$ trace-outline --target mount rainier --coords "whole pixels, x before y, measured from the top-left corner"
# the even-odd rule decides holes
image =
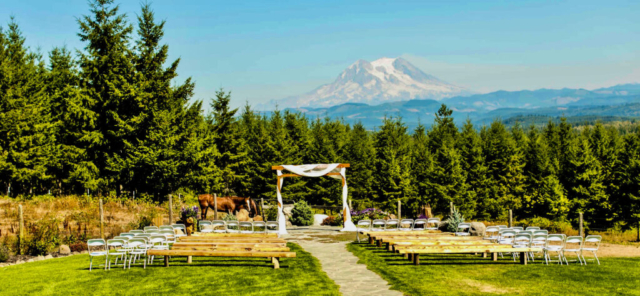
[[[364,103],[372,105],[395,101],[418,99],[440,99],[458,96],[470,95],[472,92],[464,88],[456,86],[440,80],[433,76],[426,74],[402,58],[382,58],[371,62],[360,60],[351,65],[338,76],[333,83],[323,85],[308,93],[271,102],[264,107],[271,109],[277,104],[282,108],[323,107],[327,107],[347,103]]]

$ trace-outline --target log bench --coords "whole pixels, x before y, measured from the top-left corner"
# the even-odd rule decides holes
[[[279,258],[296,258],[296,252],[282,251],[233,251],[199,250],[152,250],[147,250],[147,255],[152,256],[164,256],[164,266],[169,267],[169,256],[188,256],[211,257],[241,257],[264,258],[271,258],[271,262],[273,263],[274,269],[279,269]]]
[[[487,254],[491,252],[493,261],[497,261],[497,257],[498,253],[520,253],[520,263],[527,266],[527,258],[526,253],[533,252],[541,252],[543,248],[514,248],[509,245],[492,245],[494,246],[482,247],[454,248],[446,247],[435,247],[420,249],[406,249],[397,251],[401,254],[409,254],[409,258],[413,261],[415,265],[419,265],[419,258],[420,254],[472,254],[483,253]]]

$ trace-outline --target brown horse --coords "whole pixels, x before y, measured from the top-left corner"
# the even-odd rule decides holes
[[[217,197],[217,210],[222,212],[233,213],[242,209],[246,209],[249,213],[250,217],[253,217],[257,212],[257,208],[255,202],[249,197],[244,197],[230,196],[228,197]],[[214,208],[214,196],[210,194],[203,194],[198,196],[198,200],[200,205],[201,213],[201,219],[206,219],[207,213],[209,208]]]

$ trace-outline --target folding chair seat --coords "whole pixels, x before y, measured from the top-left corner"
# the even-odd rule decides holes
[[[455,233],[456,236],[470,236],[470,223],[459,223],[457,227],[457,231]]]
[[[414,222],[413,229],[411,230],[418,231],[422,231],[427,229],[427,219],[416,219]]]
[[[581,255],[582,253],[582,259],[586,266],[587,263],[585,262],[587,262],[584,256],[584,251],[592,252],[596,261],[597,261],[598,265],[600,265],[599,258],[598,260],[597,253],[598,249],[602,239],[602,236],[598,235],[588,235],[585,239],[583,245]]]
[[[92,266],[93,258],[96,257],[100,257],[104,256],[105,258],[105,262],[104,266],[106,271],[108,264],[108,251],[106,242],[102,239],[91,239],[87,241],[87,245],[90,258],[90,271],[92,270]]]
[[[399,224],[398,227],[399,225],[398,229],[402,231],[411,231],[413,228],[414,219],[402,219]]]
[[[433,217],[435,218],[431,218],[427,219],[427,221],[425,229],[428,230],[438,230],[439,226],[441,222],[441,219],[439,218]]]

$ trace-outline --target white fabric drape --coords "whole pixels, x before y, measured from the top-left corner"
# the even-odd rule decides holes
[[[348,196],[348,188],[346,180],[346,168],[337,168],[340,163],[336,163],[332,164],[322,164],[300,165],[281,165],[284,169],[298,175],[308,177],[319,177],[327,175],[329,173],[339,173],[339,175],[333,175],[328,177],[342,180],[343,188],[342,193],[344,228],[340,231],[356,231],[356,227],[351,219],[350,210],[347,200]],[[281,193],[281,189],[283,184],[282,171],[277,169],[278,183],[277,189],[278,211],[279,234],[287,234],[286,227],[286,220],[283,213],[283,203]]]

